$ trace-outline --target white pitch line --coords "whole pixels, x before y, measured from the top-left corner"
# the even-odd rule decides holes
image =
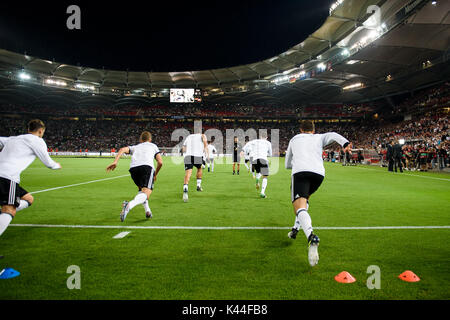
[[[282,230],[291,229],[291,227],[260,227],[256,226],[244,227],[238,227],[227,226],[223,227],[207,226],[112,226],[90,225],[58,225],[36,224],[10,224],[10,226],[23,227],[57,228],[70,228],[93,229],[150,229],[167,230],[171,229],[178,230]],[[314,227],[314,229],[321,230],[374,230],[397,229],[450,229],[450,226],[371,226],[361,227]]]
[[[37,191],[30,192],[30,194],[34,194],[39,193],[56,190],[66,188],[93,183],[98,182],[109,180],[111,180],[124,177],[129,176],[128,174],[126,175],[124,175],[107,178],[89,181],[80,183],[63,186],[46,189]]]
[[[121,239],[128,235],[130,232],[122,232],[118,234],[113,237],[113,239]]]

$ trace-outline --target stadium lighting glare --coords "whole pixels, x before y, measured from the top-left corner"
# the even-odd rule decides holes
[[[376,30],[373,30],[369,32],[368,37],[368,38],[373,39],[374,39],[378,38],[381,32],[380,32]]]
[[[346,48],[342,50],[341,54],[342,56],[346,56],[350,54],[349,50]]]
[[[345,63],[351,65],[356,63],[359,61],[357,60],[350,60]]]
[[[356,83],[343,87],[343,90],[346,90],[358,88],[362,87],[364,85],[360,82],[359,82],[357,83]]]
[[[19,74],[19,78],[23,80],[30,80],[31,78],[32,77],[28,74],[24,72],[22,72]]]
[[[47,84],[59,86],[67,86],[67,83],[64,81],[49,79],[47,79],[46,82]]]
[[[76,84],[75,87],[78,89],[85,90],[89,90],[94,91],[95,89],[95,87],[91,85],[80,84]]]
[[[430,3],[434,6],[438,5],[437,4],[437,1],[433,1]]]
[[[399,143],[400,145],[404,145],[405,143],[405,139],[399,139]]]
[[[331,15],[333,11],[337,9],[337,7],[343,3],[345,1],[343,0],[338,0],[332,4],[329,10],[329,14]]]
[[[317,66],[317,67],[320,71],[324,71],[326,69],[326,65],[323,63],[319,63]]]

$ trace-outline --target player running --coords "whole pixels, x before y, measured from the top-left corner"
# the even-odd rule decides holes
[[[209,157],[207,158],[206,159],[207,166],[208,168],[208,172],[214,172],[214,159],[217,154],[217,150],[214,145],[211,144],[211,141],[209,141],[207,146],[208,150]]]
[[[131,161],[129,171],[134,182],[139,189],[138,193],[132,201],[124,201],[122,205],[122,210],[120,214],[120,218],[123,223],[128,213],[137,205],[142,204],[144,207],[147,219],[152,218],[152,213],[148,201],[153,189],[156,178],[163,164],[162,158],[158,147],[152,141],[151,132],[145,131],[141,135],[139,144],[132,146],[124,147],[120,149],[113,163],[106,167],[106,171],[109,172],[115,170],[120,159],[123,154],[131,154]],[[157,166],[155,171],[154,164],[154,158],[157,162]]]
[[[192,174],[192,170],[194,166],[197,168],[197,191],[203,191],[201,186],[202,178],[202,161],[203,153],[205,153],[205,157],[209,159],[209,154],[207,146],[207,139],[205,135],[201,133],[194,133],[187,136],[183,144],[183,151],[185,154],[184,161],[185,169],[185,173],[183,189],[183,201],[186,202],[188,201],[188,185]]]
[[[247,163],[247,158],[249,164],[248,171],[252,170],[252,175],[254,179],[255,177],[255,172],[253,162],[253,158],[254,154],[253,149],[253,143],[256,139],[248,142],[247,142],[243,148],[244,155],[245,159],[245,163]]]
[[[345,152],[351,149],[352,145],[348,140],[335,132],[331,132],[323,134],[314,134],[315,130],[314,123],[309,120],[301,122],[300,129],[301,133],[296,135],[290,140],[286,154],[285,165],[286,169],[292,169],[291,184],[291,198],[296,216],[294,227],[288,234],[288,238],[295,239],[300,227],[302,228],[308,241],[309,248],[308,257],[310,265],[314,266],[318,263],[319,257],[318,252],[319,238],[313,232],[310,216],[308,212],[310,196],[320,187],[325,175],[325,169],[323,165],[322,150],[331,143],[336,142],[340,144]]]
[[[53,170],[60,169],[61,165],[51,159],[47,151],[47,146],[45,142],[42,138],[46,128],[44,124],[41,120],[35,119],[28,122],[28,134],[9,137],[0,137],[0,149],[3,149],[0,153],[0,204],[1,208],[0,219],[0,235],[4,232],[18,211],[25,209],[32,205],[34,197],[19,185],[21,173],[34,161],[37,156],[44,165]]]
[[[253,160],[252,164],[256,172],[256,189],[258,190],[260,188],[261,176],[262,179],[260,198],[266,198],[265,191],[267,187],[268,181],[267,179],[269,175],[269,162],[267,157],[272,155],[272,148],[271,144],[267,139],[267,133],[263,131],[260,135],[260,139],[253,140],[252,143]]]

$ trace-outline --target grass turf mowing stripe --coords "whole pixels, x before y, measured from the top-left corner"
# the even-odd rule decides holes
[[[193,230],[282,230],[291,229],[291,227],[259,227],[255,226],[249,227],[238,227],[226,226],[222,227],[204,226],[106,226],[84,225],[57,225],[35,224],[10,224],[10,226],[23,227],[59,228],[71,228],[94,229],[164,229]],[[450,226],[371,226],[361,227],[314,227],[314,229],[321,230],[373,230],[396,229],[450,229]]]
[[[399,175],[406,176],[410,176],[414,177],[425,178],[429,179],[438,180],[450,182],[450,179],[434,177],[423,175],[412,174],[405,170],[401,173],[400,172],[396,172],[394,173],[399,173]],[[384,173],[388,173],[393,174],[393,172],[387,171],[382,171],[375,168],[362,167],[352,166],[352,168],[367,170],[376,171]],[[434,173],[432,172],[430,171],[430,173]]]
[[[95,180],[85,182],[74,184],[63,186],[46,189],[37,191],[30,192],[30,194],[35,194],[50,191],[61,189],[78,186],[92,183],[99,182],[103,181],[116,179],[124,177],[129,176],[129,174],[125,175],[124,175],[113,177]]]

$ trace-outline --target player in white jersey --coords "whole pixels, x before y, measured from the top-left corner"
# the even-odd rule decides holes
[[[195,133],[186,137],[186,138],[183,144],[184,159],[185,173],[183,189],[183,201],[186,202],[188,201],[188,185],[192,174],[192,170],[194,166],[197,168],[197,172],[196,176],[197,180],[197,191],[203,191],[201,186],[202,178],[202,160],[204,152],[207,158],[209,158],[209,154],[207,146],[207,140],[205,135],[201,133]]]
[[[255,167],[253,164],[254,151],[253,150],[253,142],[257,140],[256,139],[251,141],[250,141],[243,147],[244,154],[248,154],[249,163],[250,163],[249,165],[252,172],[253,179],[256,179]]]
[[[267,139],[267,133],[263,132],[260,136],[260,138],[252,141],[251,153],[253,154],[253,159],[252,164],[256,172],[256,189],[260,189],[261,176],[262,178],[260,198],[266,198],[265,191],[268,183],[269,169],[269,162],[267,157],[272,155],[272,148],[271,144]]]
[[[131,161],[129,170],[132,179],[138,188],[140,190],[133,200],[129,201],[124,201],[122,205],[122,210],[120,214],[120,218],[123,223],[129,211],[139,204],[143,204],[147,218],[152,218],[152,213],[148,203],[149,198],[152,192],[156,178],[163,164],[162,158],[158,147],[150,141],[153,139],[149,131],[143,131],[140,137],[140,143],[136,145],[121,148],[118,153],[113,163],[106,168],[107,172],[114,170],[117,166],[117,164],[123,154],[131,154]],[[154,164],[154,158],[157,162],[157,166],[155,171]]]
[[[214,172],[214,159],[217,153],[217,150],[214,145],[211,144],[211,141],[209,141],[207,146],[209,157],[205,159],[208,167],[208,172]]]
[[[41,120],[35,119],[28,122],[28,134],[9,137],[0,137],[0,149],[3,149],[0,153],[0,204],[1,208],[0,219],[0,235],[4,232],[18,211],[22,210],[30,206],[34,200],[33,196],[20,186],[20,174],[35,160],[36,156],[49,168],[55,170],[61,168],[61,165],[51,159],[47,151],[47,146],[45,142],[42,138],[45,131],[45,125]]]
[[[253,155],[252,151],[253,141],[256,141],[254,140],[250,141],[248,141],[244,146],[242,150],[244,154],[245,163],[244,161],[244,163],[249,172],[252,171],[253,177],[254,178],[255,178],[255,174],[254,167],[252,164],[253,160]]]
[[[289,238],[295,239],[300,228],[302,228],[308,241],[309,248],[308,257],[310,265],[313,266],[317,264],[319,259],[318,251],[319,239],[313,232],[313,230],[310,216],[308,212],[309,206],[309,198],[320,187],[325,175],[325,170],[323,164],[322,153],[324,148],[332,143],[337,142],[346,150],[351,149],[352,144],[345,138],[335,132],[331,132],[323,134],[314,134],[315,130],[313,121],[303,121],[300,126],[300,134],[296,135],[290,140],[286,154],[285,165],[286,169],[292,169],[291,182],[291,199],[296,216],[294,226],[288,234]]]

